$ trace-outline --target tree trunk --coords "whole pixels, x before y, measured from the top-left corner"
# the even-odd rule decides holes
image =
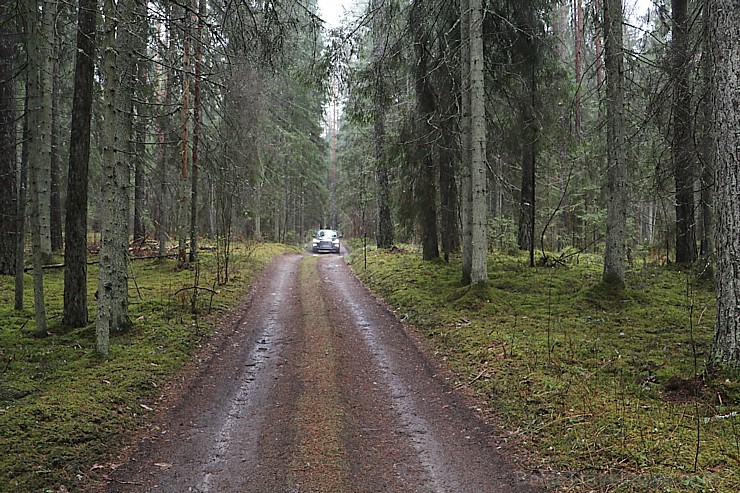
[[[130,50],[130,35],[128,31],[131,27],[126,21],[130,16],[132,8],[130,2],[120,2],[117,9],[112,0],[105,0],[103,13],[105,20],[102,68],[104,96],[104,127],[101,134],[102,148],[102,196],[101,213],[102,227],[98,287],[98,296],[96,329],[98,353],[107,355],[109,350],[109,337],[111,333],[127,331],[132,325],[128,315],[128,250],[129,172],[127,158],[130,145],[131,127],[132,56]],[[115,31],[120,27],[118,37]]]
[[[190,123],[190,79],[191,13],[190,0],[186,0],[185,7],[182,17],[184,25],[183,33],[182,84],[182,97],[180,111],[180,177],[178,189],[180,196],[178,202],[178,265],[181,269],[187,262],[186,251],[188,225],[190,216],[189,211],[191,184],[189,179],[190,153],[190,133],[189,129]]]
[[[712,109],[714,152],[716,171],[716,193],[715,200],[717,217],[715,234],[717,263],[716,282],[717,314],[715,333],[712,350],[712,358],[718,363],[736,368],[740,367],[740,270],[740,189],[740,99],[740,74],[740,6],[736,0],[708,0],[707,5],[709,10],[710,60],[712,68],[712,91],[710,104]]]
[[[198,193],[199,185],[198,180],[200,161],[201,142],[203,138],[202,123],[202,100],[201,85],[203,54],[203,35],[205,26],[206,4],[205,0],[199,0],[197,18],[197,42],[195,57],[194,105],[192,165],[191,189],[190,240],[190,262],[195,262],[197,258],[198,243],[197,239],[198,233]]]
[[[65,229],[66,235],[65,258],[63,324],[68,327],[82,327],[88,323],[87,298],[87,215],[88,193],[88,173],[90,153],[90,138],[95,60],[95,41],[97,10],[97,0],[80,0],[78,12],[77,47],[76,53],[68,172]]]
[[[582,0],[575,0],[575,14],[576,18],[575,33],[575,82],[576,86],[575,101],[575,130],[576,138],[579,138],[581,133],[581,94],[582,72],[582,53],[583,17]]]
[[[471,109],[470,42],[470,0],[461,0],[461,42],[460,55],[461,77],[461,107],[460,122],[461,154],[461,190],[460,194],[462,231],[462,284],[468,286],[471,282],[472,260],[472,223],[471,142],[471,122],[470,115]]]
[[[167,116],[162,112],[157,118],[157,128],[156,132],[158,141],[157,148],[157,178],[158,182],[157,197],[157,227],[158,253],[160,257],[166,255],[168,235],[169,221],[167,212],[170,199],[168,195],[168,180],[167,165],[170,152],[168,141],[169,128]],[[173,104],[170,85],[169,65],[171,64],[172,43],[168,33],[172,31],[172,5],[167,5],[166,10],[167,19],[165,21],[168,29],[164,39],[160,45],[161,53],[159,58],[165,60],[165,65],[158,74],[157,88],[158,102],[166,108]]]
[[[9,0],[1,0],[0,5],[0,275],[12,275],[16,269],[16,246],[18,239],[17,194],[16,187],[17,158],[16,153],[16,104],[15,75],[16,71],[15,60],[15,37],[12,27],[14,23],[7,17],[13,2]]]
[[[383,73],[383,62],[385,55],[385,44],[386,40],[382,13],[383,3],[379,0],[373,0],[373,51],[372,56],[374,83],[373,102],[375,169],[375,179],[377,203],[377,222],[376,243],[378,248],[390,248],[394,242],[395,237],[390,205],[390,170],[387,162],[385,118],[387,111],[387,103],[386,84]]]
[[[471,270],[471,285],[484,286],[488,284],[487,260],[488,244],[487,203],[487,184],[488,174],[485,160],[486,156],[486,135],[484,69],[483,26],[483,9],[482,0],[470,0],[470,32],[471,132],[471,196],[472,227],[471,250],[472,257]]]
[[[449,262],[449,255],[458,250],[459,246],[458,207],[457,181],[455,175],[455,162],[457,158],[455,136],[452,128],[442,128],[442,147],[439,152],[439,168],[440,196],[441,208],[440,213],[441,235],[441,245],[445,261]]]
[[[424,30],[421,2],[415,2],[410,13],[410,23],[413,27],[414,47],[416,56],[415,71],[415,91],[417,103],[417,116],[419,120],[416,125],[415,133],[416,137],[414,144],[418,150],[412,154],[417,157],[415,165],[418,166],[416,194],[416,210],[419,212],[423,259],[428,261],[439,258],[438,232],[437,228],[436,185],[437,172],[433,152],[434,147],[432,143],[435,131],[430,122],[434,116],[435,108],[435,100],[429,83],[427,65],[428,57],[427,36]]]
[[[608,162],[607,183],[607,218],[603,281],[617,289],[623,289],[625,277],[626,211],[626,173],[624,119],[624,86],[622,19],[622,0],[605,0],[604,19],[606,82],[607,134],[607,158]]]
[[[534,12],[530,8],[517,10],[517,24],[520,28],[516,45],[516,52],[521,61],[521,76],[523,91],[520,106],[521,150],[521,165],[522,173],[521,178],[520,201],[518,232],[518,245],[521,250],[529,250],[530,266],[534,267],[536,202],[536,184],[538,145],[538,126],[536,106],[537,100],[536,70],[538,61],[538,42],[536,38],[536,18]]]
[[[50,165],[50,239],[51,251],[55,253],[61,252],[63,245],[61,190],[61,151],[60,142],[61,138],[60,109],[60,101],[61,97],[59,85],[60,80],[59,57],[60,44],[59,36],[55,36],[53,43],[54,56],[51,64],[53,72],[51,79],[51,125],[50,144],[51,148]],[[56,14],[52,28],[57,32]]]
[[[447,37],[438,34],[438,59],[442,61],[440,72],[438,91],[439,123],[440,143],[437,147],[439,165],[440,227],[441,246],[445,261],[449,262],[450,254],[460,250],[459,208],[457,203],[459,199],[456,174],[458,166],[460,148],[458,139],[459,127],[455,117],[459,110],[459,101],[457,93],[459,80],[459,72],[454,59],[447,54],[455,48]],[[456,12],[452,10],[455,15],[446,15],[443,27],[444,32],[452,32],[459,21]]]
[[[521,127],[522,131],[521,166],[522,172],[521,179],[520,202],[518,229],[518,245],[521,250],[533,251],[535,243],[534,225],[535,213],[535,183],[536,175],[535,136],[533,131],[534,121],[534,109],[531,104],[532,96],[532,90],[529,85],[533,82],[529,76],[526,84],[525,99],[522,105]]]
[[[150,117],[148,94],[150,90],[148,79],[150,67],[146,53],[149,31],[148,8],[146,0],[135,0],[135,18],[134,22],[136,31],[133,50],[136,55],[136,75],[134,91],[136,95],[135,100],[135,109],[134,144],[136,151],[132,158],[134,165],[134,186],[133,241],[141,243],[146,238],[146,232],[144,218],[146,207],[146,196],[145,171],[147,154],[146,145],[148,133],[147,123]]]
[[[697,253],[694,214],[694,186],[695,178],[693,158],[691,92],[689,84],[690,62],[688,46],[689,24],[687,0],[671,0],[673,23],[671,52],[672,56],[673,106],[673,140],[671,148],[674,170],[676,201],[676,263],[688,264],[697,260]]]
[[[701,59],[703,100],[701,116],[702,120],[701,153],[702,158],[701,191],[700,195],[702,224],[701,255],[702,260],[701,271],[701,277],[708,280],[714,279],[714,213],[713,199],[714,195],[714,158],[711,129],[712,121],[712,114],[710,102],[711,98],[711,60],[707,55],[711,49],[709,45],[709,10],[708,1],[705,0],[702,15],[702,25],[705,56]]]
[[[23,118],[23,139],[20,164],[20,178],[18,186],[17,218],[16,256],[15,279],[15,300],[14,308],[17,310],[23,310],[24,302],[24,280],[26,225],[28,174],[28,118]],[[26,112],[28,107],[27,91],[24,103]]]
[[[43,167],[48,171],[48,165],[44,166],[43,162],[48,160],[48,127],[50,123],[44,103],[45,78],[42,74],[46,68],[45,63],[45,53],[41,47],[43,37],[43,30],[39,31],[38,27],[43,22],[39,6],[35,1],[30,1],[26,13],[25,26],[26,46],[28,58],[27,72],[27,100],[26,117],[28,121],[27,141],[28,145],[29,189],[31,210],[30,223],[32,242],[32,256],[34,295],[35,329],[34,334],[39,337],[46,336],[46,315],[42,267],[50,252],[43,249],[42,233],[43,212],[44,204],[48,205],[48,173],[44,179]],[[47,200],[43,200],[44,195]]]
[[[38,74],[41,92],[38,99],[39,105],[39,116],[37,132],[38,143],[41,148],[36,175],[39,206],[40,238],[40,247],[44,263],[49,263],[52,251],[51,240],[51,178],[52,146],[51,138],[52,132],[52,106],[53,102],[52,93],[53,84],[52,79],[54,26],[57,9],[57,0],[42,3],[41,26],[41,38],[36,49],[38,56]]]

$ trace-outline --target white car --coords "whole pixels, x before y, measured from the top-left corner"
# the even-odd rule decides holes
[[[329,252],[340,253],[340,243],[339,239],[341,236],[335,230],[321,229],[316,233],[312,239],[312,249],[313,253]]]

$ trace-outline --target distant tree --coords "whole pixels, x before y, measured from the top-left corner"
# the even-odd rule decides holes
[[[604,0],[604,24],[606,81],[607,135],[607,204],[606,247],[604,261],[603,282],[618,289],[624,288],[625,278],[626,234],[626,208],[627,204],[626,177],[626,149],[624,119],[624,57],[622,0]]]
[[[716,169],[716,179],[715,183],[716,229],[715,235],[717,263],[716,267],[717,315],[712,357],[716,362],[736,368],[740,366],[740,279],[740,190],[740,90],[738,83],[740,76],[740,4],[735,0],[709,0],[705,4],[709,11],[709,53],[711,68],[711,94],[713,151]]]
[[[77,45],[75,66],[72,113],[67,190],[65,225],[66,242],[65,251],[64,294],[63,325],[70,327],[82,327],[88,323],[87,296],[87,222],[88,200],[88,174],[90,157],[91,125],[95,60],[95,50],[97,7],[97,0],[80,0],[78,10]]]

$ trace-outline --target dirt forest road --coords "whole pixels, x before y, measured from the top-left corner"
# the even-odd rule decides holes
[[[264,270],[247,304],[221,325],[208,354],[181,379],[179,388],[163,401],[147,432],[110,475],[104,491],[110,492],[329,493],[430,492],[471,493],[544,491],[508,462],[494,438],[494,430],[476,416],[429,361],[394,316],[361,285],[340,256],[283,255]]]

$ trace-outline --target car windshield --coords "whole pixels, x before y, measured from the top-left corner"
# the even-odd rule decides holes
[[[321,230],[317,233],[317,237],[320,239],[325,239],[323,240],[337,238],[338,235],[336,231],[330,230]]]

